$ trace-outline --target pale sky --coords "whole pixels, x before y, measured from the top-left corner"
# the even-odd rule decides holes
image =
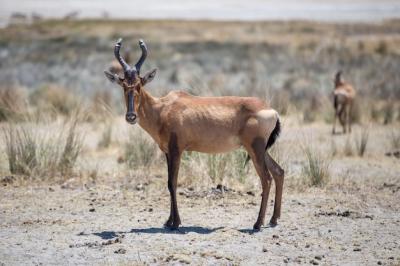
[[[400,0],[354,0],[350,1],[340,0],[216,0],[191,1],[187,0],[144,0],[140,1],[134,0],[0,0],[0,23],[4,24],[13,12],[19,12],[27,14],[34,12],[45,17],[62,17],[69,12],[78,11],[81,18],[100,18],[105,11],[113,18],[138,18],[143,19],[166,18],[189,19],[236,20],[271,20],[306,19],[326,21],[378,21],[388,18],[400,18]]]

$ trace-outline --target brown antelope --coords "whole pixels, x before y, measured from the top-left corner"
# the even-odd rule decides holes
[[[206,153],[219,153],[228,152],[243,146],[249,155],[261,180],[262,188],[261,206],[254,229],[259,230],[264,221],[269,192],[273,178],[276,184],[276,191],[273,215],[270,221],[270,225],[276,225],[281,213],[281,204],[284,176],[284,171],[269,154],[267,149],[273,145],[280,132],[280,124],[278,113],[261,100],[257,98],[243,97],[197,97],[182,91],[173,91],[160,98],[154,97],[144,89],[144,85],[152,81],[156,73],[155,68],[144,75],[140,76],[140,69],[147,55],[147,49],[143,41],[139,41],[142,54],[138,62],[131,68],[120,55],[121,39],[115,45],[114,54],[124,70],[124,77],[105,71],[105,75],[110,81],[119,84],[124,90],[126,109],[126,121],[131,124],[138,123],[154,140],[165,154],[168,168],[168,188],[171,200],[170,215],[164,226],[173,229],[177,229],[181,222],[178,210],[176,194],[178,173],[180,164],[181,156],[184,151],[196,151]]]
[[[351,125],[352,121],[351,114],[356,93],[355,89],[349,84],[343,81],[341,77],[342,72],[339,70],[335,76],[334,83],[335,86],[333,94],[334,96],[334,108],[335,110],[333,127],[332,134],[335,134],[336,121],[339,117],[339,121],[343,128],[343,133],[346,133],[346,131],[351,132]]]

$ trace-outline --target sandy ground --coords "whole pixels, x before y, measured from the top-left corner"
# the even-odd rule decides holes
[[[282,219],[276,228],[264,227],[261,232],[254,233],[251,229],[257,215],[259,200],[257,196],[228,192],[223,194],[216,191],[199,197],[194,194],[181,195],[179,199],[183,227],[177,233],[161,227],[168,214],[169,197],[165,191],[157,195],[146,191],[125,192],[109,187],[82,189],[66,189],[52,186],[32,188],[1,188],[0,262],[6,265],[39,264],[92,264],[154,264],[187,263],[213,265],[218,264],[267,264],[271,265],[308,263],[336,265],[375,264],[394,265],[400,263],[400,217],[398,211],[398,204],[381,200],[363,199],[341,193],[324,193],[313,191],[307,193],[285,194]],[[398,194],[400,186],[392,187],[382,187],[381,194]],[[273,211],[269,207],[268,216]]]
[[[135,180],[127,185],[119,180],[93,183],[74,180],[61,184],[46,184],[22,185],[17,182],[10,184],[4,183],[0,188],[0,265],[11,265],[42,264],[47,265],[74,264],[103,265],[160,264],[243,265],[266,264],[271,265],[294,264],[335,265],[398,265],[400,261],[400,172],[398,159],[384,156],[384,129],[377,127],[371,131],[371,143],[365,158],[337,155],[331,165],[332,181],[324,188],[295,187],[294,170],[300,156],[294,144],[296,140],[313,133],[314,144],[329,150],[330,126],[315,125],[291,128],[290,121],[285,121],[288,129],[284,130],[279,145],[291,149],[286,180],[281,221],[277,227],[264,227],[261,232],[253,232],[251,228],[257,217],[260,201],[260,188],[256,185],[252,190],[239,189],[223,192],[210,185],[201,187],[180,185],[178,201],[182,224],[180,231],[171,231],[162,227],[169,214],[169,197],[166,185],[166,178],[157,175],[146,181]],[[270,196],[266,222],[272,214],[274,192]],[[338,136],[334,137],[339,149],[346,136]]]

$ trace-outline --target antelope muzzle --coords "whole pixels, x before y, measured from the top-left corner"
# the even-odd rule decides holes
[[[127,122],[131,124],[135,124],[136,122],[137,115],[133,112],[127,112],[125,117]]]

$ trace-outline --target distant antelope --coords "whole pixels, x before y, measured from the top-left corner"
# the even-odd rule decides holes
[[[147,49],[144,42],[140,39],[139,44],[142,51],[141,57],[133,67],[129,66],[120,55],[121,39],[115,45],[114,54],[124,70],[124,77],[105,71],[105,75],[110,81],[119,84],[124,90],[126,109],[126,121],[131,124],[138,122],[141,127],[150,134],[161,150],[165,153],[168,167],[168,187],[171,199],[170,216],[164,225],[168,228],[177,229],[181,223],[178,210],[176,194],[178,173],[180,164],[181,156],[184,151],[196,151],[206,153],[221,153],[231,151],[243,146],[249,154],[261,180],[262,188],[262,199],[257,221],[254,225],[254,230],[259,230],[264,221],[267,202],[272,180],[271,174],[276,184],[276,191],[273,215],[270,221],[271,225],[276,225],[281,213],[281,204],[284,176],[284,171],[269,155],[267,149],[273,145],[280,132],[279,114],[260,99],[247,97],[200,97],[194,96],[182,91],[173,91],[160,98],[153,97],[144,89],[144,85],[152,81],[156,73],[156,68],[140,77],[140,69],[147,56]]]
[[[356,93],[355,89],[349,84],[343,81],[341,77],[342,72],[339,70],[335,76],[334,83],[335,86],[333,96],[334,94],[334,108],[335,110],[332,134],[335,134],[336,121],[339,117],[339,121],[343,128],[343,133],[346,133],[346,127],[348,130],[348,132],[351,132],[351,126],[352,120],[351,116],[354,100]]]

